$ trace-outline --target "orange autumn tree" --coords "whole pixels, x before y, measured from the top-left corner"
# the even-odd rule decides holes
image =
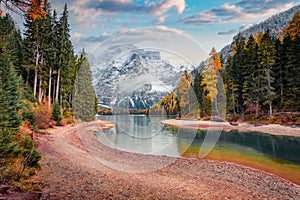
[[[47,12],[42,8],[45,8],[48,3],[47,1],[37,0],[30,0],[30,8],[27,13],[28,13],[29,17],[33,20],[42,19],[40,18],[45,18],[47,14]]]
[[[300,32],[300,11],[297,11],[294,15],[292,19],[289,23],[284,32],[285,33],[285,37],[289,37],[293,40],[295,40],[298,36],[299,38]]]
[[[208,60],[207,69],[203,70],[203,79],[201,83],[201,84],[204,88],[204,90],[208,92],[207,96],[211,99],[212,102],[214,102],[215,108],[216,113],[219,114],[218,109],[217,94],[218,96],[218,88],[217,86],[219,78],[219,71],[222,70],[221,62],[220,59],[219,55],[215,49],[214,47],[211,51],[210,56]]]
[[[183,116],[189,114],[191,111],[191,100],[190,93],[192,80],[192,76],[186,69],[183,74],[180,77],[180,79],[178,83],[177,96],[182,117]]]
[[[46,17],[47,13],[43,8],[47,3],[47,1],[43,0],[0,0],[0,5],[4,5],[5,8],[14,12],[28,13],[29,16],[34,20],[44,18]],[[0,8],[0,16],[1,16],[3,12]]]

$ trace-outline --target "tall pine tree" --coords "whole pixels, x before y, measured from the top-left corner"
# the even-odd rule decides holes
[[[300,64],[299,66],[300,60],[300,32],[299,28],[300,20],[300,12],[296,12],[285,31],[284,44],[283,43],[285,54],[285,65],[284,67],[285,77],[284,81],[285,85],[285,106],[284,104],[285,109],[292,111],[300,111],[300,90],[299,92],[300,84]]]
[[[273,69],[275,62],[275,49],[274,42],[270,36],[268,32],[266,32],[262,38],[258,49],[258,65],[260,76],[260,91],[262,99],[261,98],[263,106],[264,105],[268,105],[269,107],[269,115],[271,116],[273,113],[273,109],[272,105],[274,97],[274,88],[272,87],[274,80],[273,73]]]
[[[76,120],[86,121],[90,121],[94,120],[94,117],[96,113],[95,105],[95,101],[96,97],[94,89],[92,85],[92,79],[89,62],[88,61],[85,54],[84,49],[80,57],[78,58],[77,63],[79,69],[78,70],[73,93],[73,102],[72,100],[73,108],[73,113]]]
[[[258,111],[260,100],[259,94],[257,91],[258,87],[259,89],[258,71],[258,67],[257,54],[258,46],[256,40],[253,35],[251,35],[248,40],[245,47],[245,58],[247,61],[244,66],[243,77],[244,75],[243,92],[244,104],[246,108],[250,113],[251,115],[252,109],[249,109],[255,105],[255,113],[257,117],[258,115]]]

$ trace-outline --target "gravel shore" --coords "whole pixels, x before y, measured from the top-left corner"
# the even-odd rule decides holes
[[[45,134],[36,134],[35,137],[38,142],[38,148],[44,157],[41,162],[42,168],[38,175],[39,180],[43,182],[42,195],[41,199],[161,199],[300,199],[300,186],[266,172],[230,163],[213,161],[182,158],[174,158],[163,156],[157,156],[138,154],[125,152],[110,148],[103,145],[97,141],[95,132],[100,128],[110,128],[111,124],[101,121],[96,121],[73,126],[61,127],[50,131]],[[106,163],[100,161],[99,157],[106,161],[121,163],[123,168],[117,167],[115,168]],[[137,172],[131,173],[125,171]]]
[[[201,128],[208,129],[206,128],[214,129],[233,130],[238,130],[244,132],[260,132],[274,135],[278,135],[293,136],[300,137],[300,127],[292,126],[283,126],[278,124],[258,125],[251,124],[247,123],[240,123],[236,126],[233,126],[228,123],[230,122],[216,122],[210,121],[188,120],[183,120],[169,119],[171,120],[166,120],[162,121],[162,123],[179,127],[196,129]]]

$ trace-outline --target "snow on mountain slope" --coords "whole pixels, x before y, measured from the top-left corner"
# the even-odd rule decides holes
[[[191,71],[195,68],[187,63],[184,67],[179,65],[175,66],[171,65],[169,61],[163,60],[159,51],[144,49],[139,49],[132,45],[116,45],[108,48],[108,50],[103,53],[92,58],[91,66],[93,77],[93,83],[99,102],[105,105],[115,106],[127,104],[128,107],[136,109],[145,108],[154,104],[177,87],[177,83],[181,74],[185,70]]]

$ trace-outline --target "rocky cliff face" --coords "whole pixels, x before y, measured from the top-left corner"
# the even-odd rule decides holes
[[[159,51],[151,51],[142,49],[138,49],[131,45],[124,45],[120,46],[112,46],[103,54],[97,58],[92,58],[92,64],[93,83],[99,102],[104,105],[109,105],[113,107],[117,107],[137,109],[147,108],[154,104],[176,88],[180,76],[185,69],[192,71],[193,67],[174,66],[168,61],[162,59]]]

